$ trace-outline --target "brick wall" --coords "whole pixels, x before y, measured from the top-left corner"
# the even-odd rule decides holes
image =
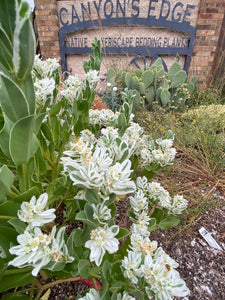
[[[221,36],[223,20],[225,15],[225,0],[201,0],[196,30],[196,36],[194,49],[189,74],[190,76],[197,75],[202,82],[209,78],[214,73],[212,72],[215,67],[216,60],[218,57],[220,47],[219,38]],[[53,57],[60,59],[58,36],[59,25],[57,11],[57,0],[34,0],[35,3],[36,25],[38,32],[38,36],[40,47],[42,58]]]
[[[223,20],[225,13],[225,0],[201,0],[197,24],[196,29],[196,36],[194,50],[191,62],[190,71],[190,75],[197,75],[200,81],[207,79],[209,79],[212,74],[212,70],[213,64],[218,47],[220,33],[222,29]]]
[[[58,35],[59,25],[57,9],[57,0],[35,0],[35,20],[37,31],[40,49],[42,57],[45,58],[51,57],[52,58],[60,58]]]
[[[214,60],[212,70],[212,79],[213,83],[216,83],[219,88],[225,93],[225,14],[224,17],[223,22],[219,38],[219,43],[218,41],[217,49]]]

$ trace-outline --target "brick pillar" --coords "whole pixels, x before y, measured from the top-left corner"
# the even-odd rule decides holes
[[[220,33],[222,29],[223,20],[225,12],[225,0],[201,0],[197,24],[196,29],[196,36],[194,49],[190,67],[189,76],[197,75],[200,82],[203,82],[210,77],[213,63],[219,40]]]
[[[219,42],[217,48],[216,54],[214,60],[212,70],[212,82],[215,84],[225,93],[225,14],[224,16],[222,28],[220,33]]]
[[[35,18],[36,26],[38,33],[38,38],[40,49],[41,54],[43,58],[48,58],[48,57],[60,59],[59,41],[58,38],[59,25],[57,9],[57,0],[34,0],[35,6]]]

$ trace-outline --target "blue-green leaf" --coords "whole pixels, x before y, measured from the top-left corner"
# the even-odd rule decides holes
[[[25,268],[27,269],[18,269],[6,270],[5,273],[1,279],[0,292],[2,292],[9,289],[17,287],[20,287],[31,283],[37,279],[31,275],[31,269]]]
[[[129,235],[130,233],[130,231],[126,229],[122,228],[121,229],[120,227],[119,232],[116,236],[117,239],[120,239],[125,237]]]
[[[1,199],[4,199],[9,192],[13,184],[13,182],[15,177],[11,170],[5,165],[1,167],[0,172],[0,202],[1,204]]]
[[[15,122],[20,119],[30,114],[28,103],[24,94],[17,84],[3,74],[1,72],[0,83],[0,101],[2,108],[3,111],[11,121]]]
[[[159,228],[164,229],[162,230],[168,229],[172,227],[174,227],[178,225],[180,221],[181,220],[171,217],[168,216],[167,218],[163,220],[158,224]]]
[[[80,277],[86,278],[90,278],[90,274],[91,268],[90,261],[83,259],[82,259],[78,262],[78,266],[79,274],[82,276]]]
[[[4,202],[4,203],[0,205],[0,215],[5,216],[7,216],[13,218],[17,217],[17,212],[20,207],[20,205],[19,204],[14,202],[15,201],[8,201]]]
[[[8,157],[10,157],[9,146],[9,139],[11,128],[12,128],[14,123],[5,115],[4,116],[4,126],[0,132],[0,146],[3,153]]]
[[[25,95],[26,99],[28,103],[29,109],[30,114],[34,114],[35,110],[35,95],[34,91],[33,80],[31,74],[27,77],[27,78],[23,80],[22,85],[22,87],[21,87]]]
[[[21,203],[24,201],[25,201],[29,202],[32,196],[34,196],[38,197],[40,194],[40,192],[37,186],[33,186],[33,187],[28,190],[27,190],[23,193],[22,193],[19,195],[14,197],[13,200],[14,202]]]
[[[36,137],[33,132],[34,128],[34,117],[32,116],[28,116],[16,122],[11,131],[10,138],[10,153],[12,158],[16,165],[22,164],[28,162],[29,159],[34,156],[34,155],[38,148],[38,141]]]
[[[29,76],[32,69],[35,55],[35,47],[36,45],[35,38],[33,30],[32,25],[29,18],[27,18],[27,19],[19,21],[15,29],[14,37],[13,60],[14,64],[15,74],[18,80],[23,80]]]
[[[12,219],[7,222],[14,227],[19,234],[23,234],[27,226],[27,224],[23,222],[18,219]]]
[[[6,257],[7,258],[12,257],[10,253],[9,252],[10,244],[16,244],[16,238],[18,234],[14,228],[10,228],[6,226],[0,226],[0,244],[3,251]],[[2,282],[0,286],[0,290],[1,292],[1,288]]]
[[[13,70],[13,59],[12,61],[13,55],[12,57],[13,50],[12,45],[8,37],[1,27],[0,29],[0,68],[1,70],[1,66],[12,72]]]
[[[16,21],[16,0],[1,0],[0,19],[0,23],[2,27],[8,36],[11,42],[13,42],[13,38]]]

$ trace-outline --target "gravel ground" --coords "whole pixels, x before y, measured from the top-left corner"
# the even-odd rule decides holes
[[[166,252],[179,263],[179,271],[182,277],[185,281],[190,290],[190,295],[185,299],[194,300],[221,300],[225,300],[225,251],[215,249],[209,246],[199,233],[198,230],[202,227],[208,230],[220,246],[225,250],[225,243],[224,239],[225,235],[224,227],[225,213],[225,206],[220,208],[209,210],[201,217],[193,222],[191,226],[169,240],[171,231],[166,231],[168,232],[158,230],[151,234],[151,239],[156,239]]]
[[[199,233],[199,229],[203,227],[209,231],[220,246],[225,250],[225,233],[224,228],[225,210],[225,206],[222,207],[209,210],[193,222],[180,233],[176,228],[165,231],[159,229],[151,233],[150,240],[157,240],[159,245],[174,259],[179,263],[179,270],[181,276],[185,281],[190,290],[190,296],[181,299],[188,300],[225,300],[225,251],[217,250],[209,246]],[[83,292],[87,286],[81,282],[66,283],[53,287],[51,293],[49,300],[53,300],[76,299],[76,295]],[[120,223],[121,227],[128,227],[131,221],[126,217],[127,207],[126,202],[118,204],[118,209],[115,222]]]

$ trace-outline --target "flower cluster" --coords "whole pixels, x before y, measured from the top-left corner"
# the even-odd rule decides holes
[[[68,77],[64,82],[63,90],[61,91],[61,95],[66,98],[71,105],[75,100],[80,99],[82,98],[82,94],[87,87],[87,84],[92,91],[96,86],[99,79],[99,72],[95,70],[90,70],[86,75],[85,79],[83,80],[79,80],[78,75],[72,76],[73,75],[68,76]]]
[[[91,240],[89,240],[85,243],[85,247],[89,248],[91,250],[90,257],[90,261],[94,261],[98,267],[101,263],[106,251],[107,251],[111,254],[117,252],[118,250],[119,241],[115,238],[119,231],[119,227],[115,225],[109,228],[107,224],[103,227],[99,227],[91,232]]]
[[[36,55],[33,67],[32,74],[34,85],[35,94],[36,102],[39,107],[43,107],[41,106],[46,103],[47,100],[49,100],[51,104],[53,97],[53,93],[56,87],[56,83],[59,79],[56,78],[59,77],[59,63],[57,59],[52,59],[50,58],[46,60],[39,59],[39,55]]]
[[[38,80],[37,79],[34,83],[35,93],[36,100],[39,105],[46,102],[47,99],[51,99],[53,95],[53,92],[55,88],[55,80],[52,78],[46,78]]]
[[[173,138],[165,139],[158,139],[155,141],[150,137],[152,136],[145,136],[142,140],[142,145],[148,145],[139,149],[142,162],[143,165],[146,166],[150,164],[158,164],[162,167],[172,164],[176,154],[176,149],[172,147],[173,142]]]
[[[81,133],[81,137],[73,144],[69,145],[70,150],[63,152],[70,157],[63,157],[61,160],[64,167],[64,172],[69,175],[74,184],[89,189],[97,189],[101,197],[106,200],[112,192],[118,195],[122,195],[126,193],[132,192],[135,190],[135,186],[134,182],[130,180],[131,168],[131,162],[129,159],[133,151],[133,144],[128,144],[122,141],[119,137],[116,129],[107,128],[102,131],[102,135],[99,139],[87,134],[87,131]],[[123,157],[124,161],[119,162]]]
[[[107,109],[97,110],[90,109],[89,114],[89,120],[90,124],[94,125],[99,124],[97,125],[102,125],[107,127],[108,126],[113,126],[118,117],[119,113],[118,112],[114,114],[111,110]]]
[[[63,90],[61,91],[61,95],[65,97],[68,101],[69,103],[73,103],[74,100],[79,98],[81,96],[82,92],[85,87],[85,83],[84,82],[79,80],[78,75],[72,76],[71,74],[64,82]]]
[[[134,145],[133,153],[139,156],[143,166],[147,166],[151,164],[155,164],[161,167],[172,164],[176,154],[176,149],[172,147],[173,145],[174,135],[170,132],[162,139],[157,139],[155,142],[151,136],[152,135],[145,135],[142,127],[139,124],[132,122],[133,116],[131,113],[130,118],[130,125],[125,132],[123,136],[123,141],[130,143],[132,142]],[[118,118],[119,113],[114,113],[110,110],[103,110],[99,111],[95,110],[90,110],[90,124],[94,125],[98,124],[107,127],[114,127]]]
[[[35,227],[40,227],[53,221],[56,217],[54,213],[56,209],[51,209],[45,210],[46,206],[47,206],[48,196],[46,193],[41,194],[37,200],[35,196],[31,198],[30,202],[22,202],[21,207],[21,208],[18,212],[18,218],[22,221],[28,223],[28,225],[27,229],[31,229]]]
[[[178,296],[183,297],[188,295],[189,291],[176,269],[178,265],[174,260],[167,255],[161,247],[158,247],[157,242],[150,240],[150,233],[148,229],[150,218],[148,215],[148,197],[145,193],[149,186],[146,178],[138,178],[137,185],[139,189],[136,193],[134,197],[130,197],[130,201],[136,221],[131,228],[131,250],[128,251],[128,256],[123,258],[122,265],[123,273],[125,278],[128,278],[133,285],[138,285],[140,280],[144,280],[146,284],[145,290],[147,295],[156,299],[165,300],[173,299],[174,296]]]
[[[19,268],[29,266],[33,267],[32,275],[36,277],[41,268],[46,267],[50,263],[62,262],[67,263],[73,262],[74,258],[69,256],[67,247],[64,240],[65,227],[60,228],[56,234],[56,227],[54,226],[49,236],[41,231],[40,227],[54,220],[55,218],[54,209],[44,210],[47,204],[48,196],[45,192],[37,199],[33,196],[30,202],[23,202],[21,205],[21,210],[18,211],[18,216],[20,220],[29,224],[24,233],[17,236],[17,240],[19,245],[11,247],[9,250],[10,254],[18,256],[8,263]]]
[[[180,214],[187,208],[188,202],[182,195],[176,195],[172,198],[169,194],[169,192],[164,189],[159,182],[148,182],[146,177],[138,177],[136,183],[137,187],[137,191],[134,196],[130,198],[131,204],[135,212],[136,211],[137,211],[139,206],[143,206],[143,201],[145,201],[145,206],[147,206],[147,203],[154,205],[156,204],[162,207],[167,209],[169,214]]]
[[[90,289],[90,291],[83,297],[79,298],[79,300],[100,300],[101,298],[99,292],[94,289]],[[116,295],[116,296],[115,300],[135,300],[135,298],[131,296],[126,292],[123,292],[123,294],[120,293]]]
[[[36,77],[40,79],[46,78],[50,78],[54,77],[54,73],[59,70],[59,63],[57,59],[55,58],[49,58],[45,60],[40,59],[39,55],[36,55],[35,58],[32,73],[33,78]]]

